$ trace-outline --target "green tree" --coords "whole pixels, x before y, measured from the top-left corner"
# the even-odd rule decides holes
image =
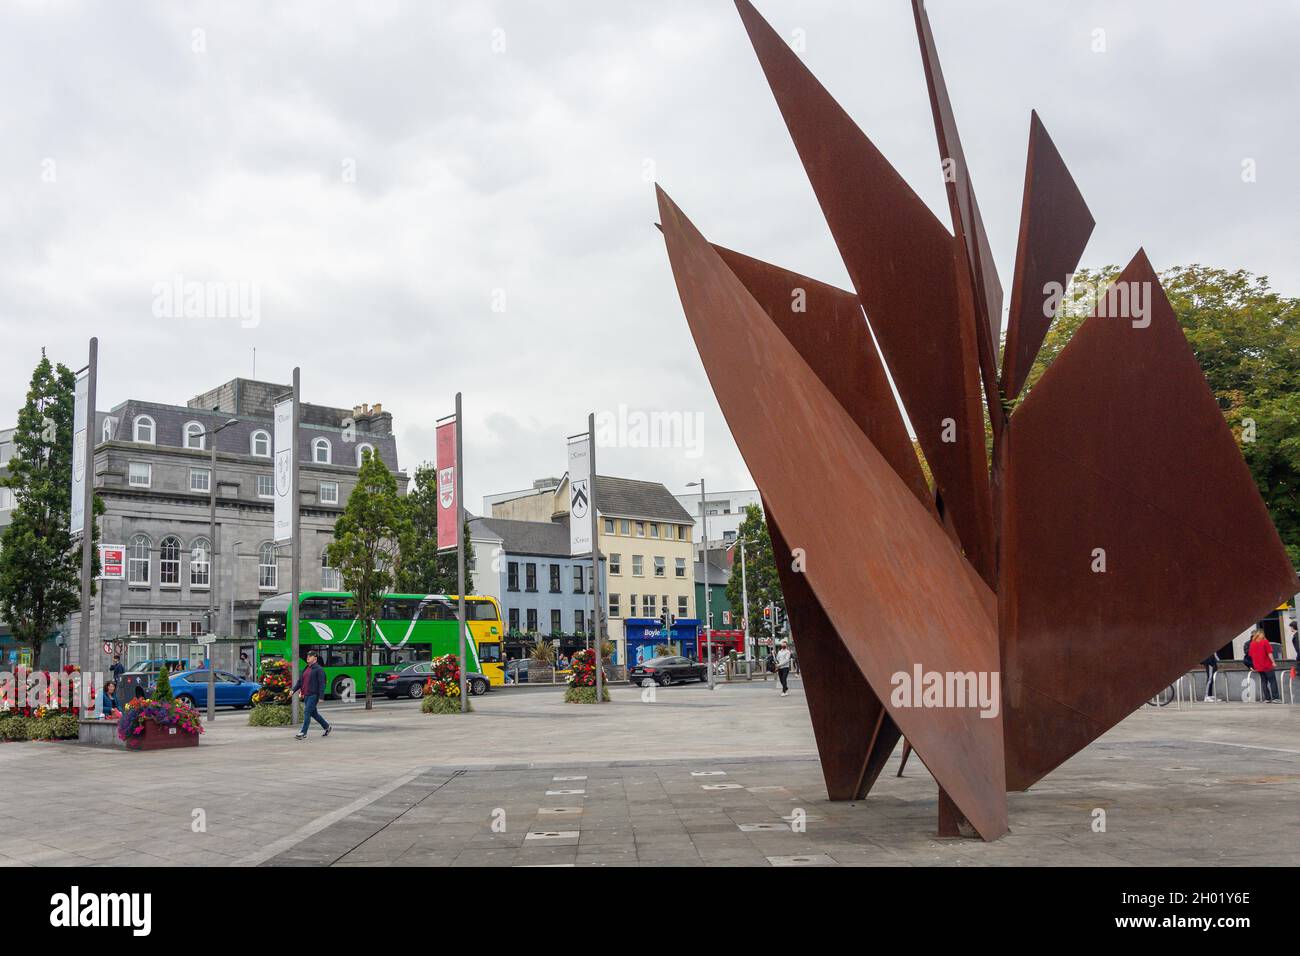
[[[756,505],[747,505],[745,515],[736,536],[744,541],[745,555],[744,591],[748,594],[748,609],[742,607],[742,575],[740,571],[740,558],[738,553],[725,591],[734,614],[744,615],[747,609],[749,626],[755,638],[765,637],[769,632],[763,612],[770,602],[784,611],[785,603],[776,567],[770,535],[762,510]]]
[[[0,483],[13,492],[16,502],[11,521],[0,536],[0,614],[9,624],[16,641],[31,647],[33,664],[39,663],[41,646],[80,606],[81,550],[72,537],[70,495],[73,452],[75,375],[64,365],[53,366],[44,353],[32,375],[24,407],[19,412],[14,438],[15,452]],[[92,515],[103,514],[103,503],[96,495]],[[98,540],[98,523],[92,520],[92,543]],[[98,574],[98,551],[94,549],[93,576]],[[93,456],[88,456],[87,473],[93,473]]]
[[[153,699],[159,701],[171,701],[175,699],[170,684],[170,674],[168,666],[164,663],[161,667],[156,679]]]
[[[1170,269],[1161,274],[1161,282],[1209,384],[1235,436],[1294,565],[1300,566],[1300,299],[1285,297],[1270,289],[1268,279],[1243,270],[1229,271],[1194,264]],[[1063,304],[1062,314],[1052,326],[1028,379],[1031,389],[1091,311],[1094,298],[1089,289],[1103,289],[1119,272],[1115,266],[1078,272]]]
[[[400,566],[400,543],[407,529],[407,514],[394,476],[378,457],[364,450],[357,482],[334,529],[334,541],[326,547],[330,566],[338,569],[345,590],[353,593],[349,603],[361,626],[363,654],[366,662],[366,710],[373,709],[373,654],[375,627],[385,594],[392,592]]]
[[[411,489],[403,500],[407,523],[400,547],[402,558],[396,585],[397,591],[414,594],[456,594],[458,590],[458,569],[455,549],[439,553],[437,545],[438,492],[436,466],[426,462],[416,469]],[[462,531],[465,543],[467,591],[469,587],[469,569],[474,565],[474,551],[469,536],[469,524],[467,520]]]

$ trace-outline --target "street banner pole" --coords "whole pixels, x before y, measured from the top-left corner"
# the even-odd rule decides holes
[[[596,690],[595,700],[597,704],[602,703],[603,681],[603,671],[602,652],[603,630],[601,623],[602,613],[602,592],[600,576],[600,558],[598,544],[598,520],[596,486],[597,482],[594,413],[589,413],[588,428],[590,483],[590,504],[589,508],[591,533],[593,611],[592,626],[594,631]]]
[[[74,500],[72,511],[75,515],[79,505],[81,513],[82,557],[78,660],[82,673],[81,682],[85,682],[92,670],[90,666],[91,594],[93,567],[92,541],[94,490],[94,436],[97,376],[98,338],[93,336],[89,341],[89,360],[85,381],[84,418],[73,423],[73,488],[80,492],[80,502]],[[79,471],[81,488],[77,489]]]
[[[458,575],[458,658],[461,713],[468,710],[467,696],[466,625],[464,538],[464,512],[461,480],[462,464],[461,422],[462,400],[461,393],[456,393],[454,414],[437,420],[435,424],[435,470],[437,486],[436,511],[436,546],[439,556],[453,548],[456,550]]]
[[[301,418],[300,395],[300,367],[294,367],[292,381],[289,497],[291,532],[291,596],[289,612],[291,623],[291,681],[296,685],[299,674],[300,632],[299,594],[301,579],[301,553],[303,545],[300,524],[300,492],[299,430]],[[291,723],[296,725],[300,717],[299,696],[291,696]]]
[[[745,543],[742,537],[739,541],[741,554],[742,576],[742,625],[746,650],[748,679],[752,681],[753,663],[756,655],[752,651],[751,637],[749,630]]]
[[[458,592],[458,617],[461,713],[468,711],[467,691],[466,630],[466,598],[464,529],[465,521],[463,498],[463,457],[462,394],[457,392],[455,398],[455,477]]]
[[[705,604],[705,617],[706,653],[708,673],[708,686],[710,690],[714,690],[714,679],[712,649],[711,591],[709,581],[709,548],[705,480],[702,476],[700,480],[702,529],[703,541],[703,561]]]

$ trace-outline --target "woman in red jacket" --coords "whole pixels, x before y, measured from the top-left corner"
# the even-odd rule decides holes
[[[1278,689],[1274,672],[1274,662],[1270,643],[1262,630],[1256,630],[1248,647],[1251,666],[1260,676],[1263,703],[1280,702]]]

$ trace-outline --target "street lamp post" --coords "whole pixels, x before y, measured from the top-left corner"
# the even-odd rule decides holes
[[[237,589],[238,559],[238,548],[244,543],[241,539],[231,544],[231,584],[229,598],[229,635],[233,637],[235,628],[235,596]]]
[[[752,681],[752,671],[754,659],[749,628],[745,546],[744,538],[738,538],[741,556],[742,576],[742,628],[745,642],[748,680]]]
[[[708,686],[710,690],[714,690],[714,677],[712,657],[712,627],[709,579],[707,516],[705,481],[702,477],[698,482],[689,482],[686,487],[699,486],[701,498],[701,516],[702,522],[704,585],[706,618],[705,625],[707,655]]]
[[[216,476],[217,443],[215,438],[223,429],[239,423],[237,419],[232,418],[208,432],[206,437],[209,442],[210,458],[209,489],[209,531],[207,560],[208,570],[208,634],[209,642],[206,646],[207,670],[207,697],[206,718],[210,722],[215,718],[215,663],[214,652],[215,640],[214,627],[216,608],[216,532],[215,521],[217,481]]]

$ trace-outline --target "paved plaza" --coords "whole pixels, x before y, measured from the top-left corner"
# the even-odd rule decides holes
[[[1009,796],[1011,833],[994,843],[935,838],[936,786],[915,756],[899,779],[897,750],[868,799],[850,804],[827,801],[803,694],[797,680],[786,699],[769,683],[659,689],[649,702],[637,688],[616,687],[608,707],[565,705],[559,689],[502,690],[476,700],[473,716],[426,716],[411,702],[329,707],[336,733],[295,742],[290,729],[249,728],[244,713],[221,713],[197,749],[140,753],[59,743],[0,744],[0,863],[7,865],[891,865],[1293,865],[1299,845],[1300,711],[1291,706],[1223,703],[1143,708],[1026,793]],[[1105,832],[1093,831],[1104,810]]]

